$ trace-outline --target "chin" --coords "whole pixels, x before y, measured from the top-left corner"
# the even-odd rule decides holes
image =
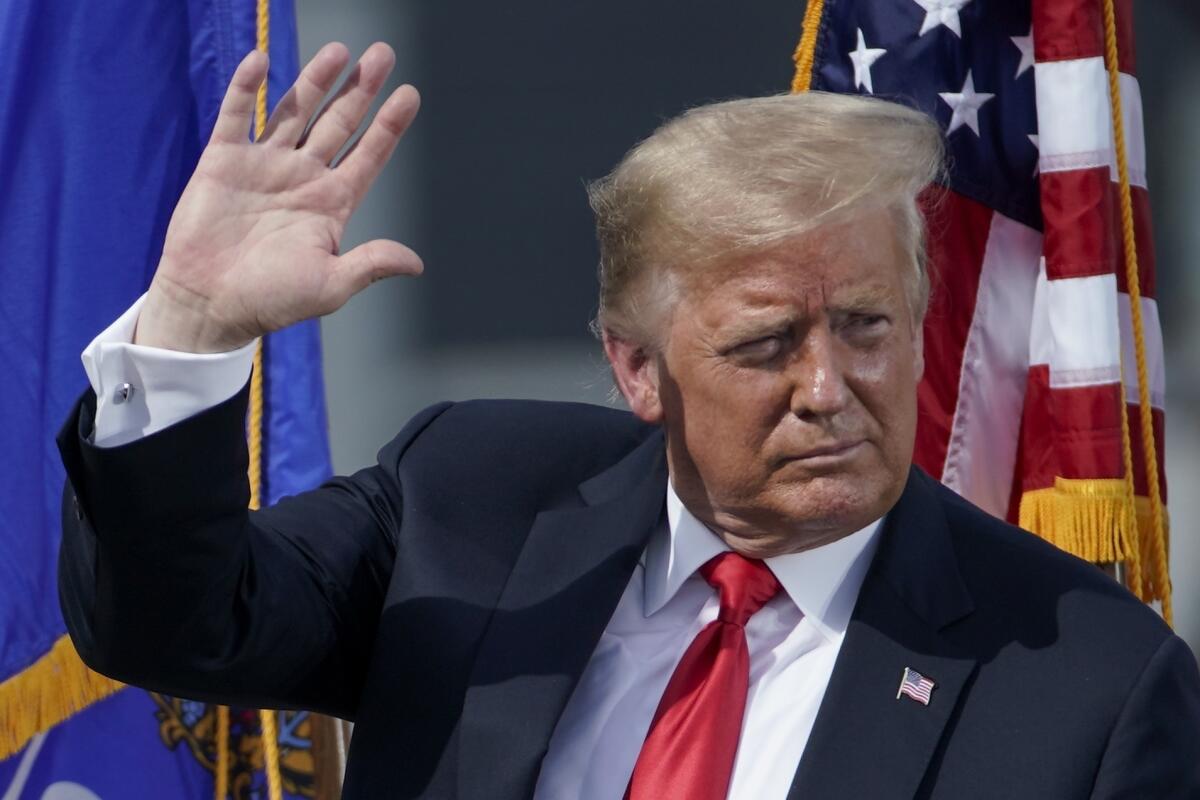
[[[772,505],[789,525],[815,532],[826,531],[849,535],[882,516],[895,502],[890,484],[885,487],[876,482],[851,475],[813,477],[804,483],[787,486]]]

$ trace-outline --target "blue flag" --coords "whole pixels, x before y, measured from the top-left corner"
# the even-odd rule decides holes
[[[0,373],[6,377],[0,438],[0,644],[0,798],[212,798],[214,707],[118,686],[85,670],[66,637],[55,588],[63,475],[53,437],[86,382],[78,356],[83,347],[146,290],[158,259],[170,214],[207,140],[227,82],[240,59],[255,46],[258,20],[255,0],[55,0],[7,0],[0,9],[0,271]],[[330,474],[317,325],[311,322],[270,337],[266,345],[265,502],[312,487]],[[291,0],[270,0],[268,102],[273,104],[298,72],[295,21]],[[294,796],[312,796],[312,765],[306,713],[282,714],[279,722],[285,790]],[[242,739],[259,733],[254,712],[232,711],[230,793],[237,798],[266,797],[263,779]]]

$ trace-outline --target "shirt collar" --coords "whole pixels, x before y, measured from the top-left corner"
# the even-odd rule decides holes
[[[844,634],[868,567],[876,549],[882,518],[851,534],[827,545],[765,560],[791,600],[827,639]],[[666,504],[668,525],[655,532],[646,547],[644,567],[644,614],[648,617],[659,611],[672,599],[684,582],[711,558],[731,548],[685,507],[668,479]]]

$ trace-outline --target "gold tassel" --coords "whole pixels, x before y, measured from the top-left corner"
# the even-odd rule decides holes
[[[125,685],[94,672],[82,662],[69,637],[65,635],[58,639],[50,650],[30,666],[0,683],[0,760],[7,759],[23,748],[33,736],[65,720],[76,713],[122,689]]]
[[[1169,514],[1165,508],[1161,508],[1160,515],[1157,519],[1149,497],[1137,496],[1135,507],[1135,513],[1141,548],[1140,558],[1142,567],[1140,592],[1135,592],[1144,602],[1161,601],[1164,620],[1172,624],[1170,601],[1171,588],[1167,566],[1170,525]]]

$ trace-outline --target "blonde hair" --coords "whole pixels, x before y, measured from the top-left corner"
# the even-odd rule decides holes
[[[882,207],[893,212],[898,243],[912,264],[909,304],[915,319],[923,317],[928,291],[923,220],[916,201],[921,190],[941,176],[943,155],[941,132],[932,118],[905,106],[868,97],[815,92],[735,100],[697,107],[666,123],[630,151],[612,173],[587,187],[600,245],[599,309],[593,329],[642,345],[657,345],[664,315],[686,278],[740,257],[769,249],[852,212]]]

